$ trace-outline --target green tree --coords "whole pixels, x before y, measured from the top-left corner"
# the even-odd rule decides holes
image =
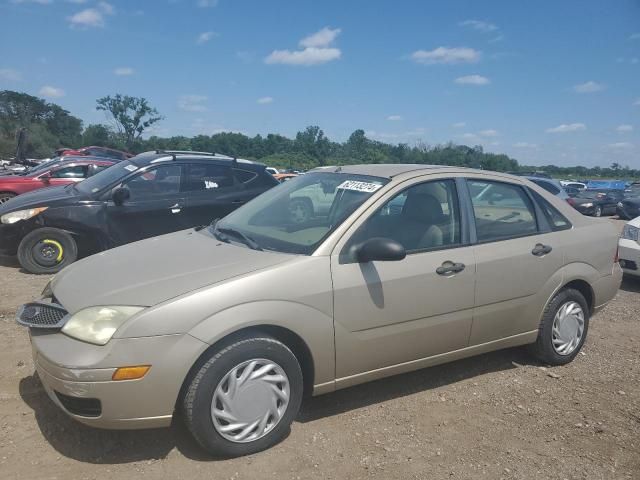
[[[114,96],[106,96],[101,98],[96,101],[96,109],[100,111],[104,111],[110,116],[118,135],[122,138],[127,148],[132,148],[141,137],[142,133],[151,126],[164,118],[159,113],[155,108],[150,106],[147,99],[140,97],[134,97],[126,95],[117,94]]]

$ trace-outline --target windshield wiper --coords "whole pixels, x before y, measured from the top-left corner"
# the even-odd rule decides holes
[[[259,246],[257,242],[250,237],[239,231],[233,228],[227,227],[216,227],[214,231],[214,235],[217,233],[222,234],[222,238],[215,236],[222,241],[228,240],[229,235],[233,236],[237,238],[243,243],[252,249],[262,251],[263,249]]]

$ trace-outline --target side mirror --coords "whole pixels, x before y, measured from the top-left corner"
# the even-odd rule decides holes
[[[52,177],[51,172],[46,172],[39,177],[39,179],[46,183],[50,183],[49,182]]]
[[[398,261],[403,260],[406,256],[406,249],[398,242],[388,238],[377,237],[367,240],[356,248],[356,257],[359,263],[364,263],[374,261]]]
[[[115,205],[120,206],[126,201],[130,198],[130,192],[128,188],[124,187],[116,187],[112,192],[111,198]]]

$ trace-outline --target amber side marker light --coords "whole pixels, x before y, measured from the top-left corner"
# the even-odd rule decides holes
[[[148,365],[141,365],[139,366],[135,366],[121,367],[117,369],[112,376],[112,380],[116,381],[121,380],[133,380],[143,378],[152,366]]]

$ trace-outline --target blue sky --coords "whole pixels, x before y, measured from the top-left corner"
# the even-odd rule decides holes
[[[0,0],[0,88],[24,91],[58,103],[88,123],[104,122],[103,113],[94,111],[95,98],[116,92],[147,97],[166,118],[153,132],[159,135],[190,135],[228,130],[250,134],[277,132],[289,136],[311,124],[319,125],[334,140],[344,140],[359,127],[370,137],[389,142],[438,144],[450,141],[471,145],[482,144],[487,151],[504,152],[527,164],[610,165],[613,161],[640,169],[640,1],[443,1],[183,0]]]

